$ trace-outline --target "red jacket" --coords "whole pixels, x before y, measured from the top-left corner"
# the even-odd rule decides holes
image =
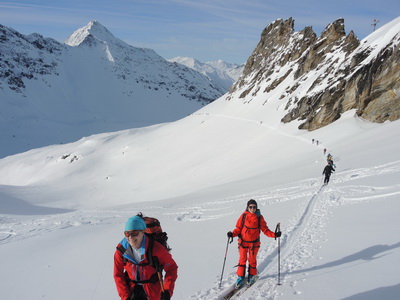
[[[130,247],[125,237],[118,245],[117,248],[122,249],[122,251],[117,249],[114,255],[114,278],[120,299],[125,300],[129,298],[134,287],[135,283],[127,281],[126,274],[132,280],[137,280],[137,274],[139,274],[141,280],[148,280],[157,275],[155,268],[147,263],[150,263],[145,253],[140,263],[141,265],[135,264],[133,259],[126,250]],[[162,245],[154,241],[151,257],[157,257],[160,265],[163,269],[165,273],[164,281],[164,289],[169,291],[170,295],[172,296],[177,276],[177,271],[178,267],[171,255]],[[147,283],[143,284],[143,288],[147,295],[149,300],[159,300],[162,291],[160,281],[157,280],[153,283]],[[146,238],[145,243],[147,250],[149,246],[149,238]]]
[[[236,223],[236,227],[233,231],[233,237],[239,236],[238,244],[245,248],[256,247],[260,247],[260,230],[267,236],[273,238],[275,237],[275,233],[270,230],[269,229],[265,220],[258,210],[254,214],[246,211],[240,216]],[[244,217],[244,222],[242,221]]]

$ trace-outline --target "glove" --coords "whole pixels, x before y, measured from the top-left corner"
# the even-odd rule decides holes
[[[160,299],[163,300],[170,300],[171,298],[170,294],[168,290],[163,291],[165,292],[161,292],[161,296]]]
[[[282,234],[281,231],[279,231],[275,233],[275,237],[279,238],[279,236],[280,238]]]
[[[228,238],[232,238],[233,236],[233,234],[230,230],[227,234]]]

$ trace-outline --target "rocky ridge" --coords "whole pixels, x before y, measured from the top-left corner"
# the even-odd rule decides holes
[[[278,97],[285,105],[286,112],[281,121],[285,123],[295,120],[301,121],[300,129],[314,130],[327,125],[340,118],[341,114],[350,109],[355,109],[358,116],[373,122],[381,122],[397,120],[400,116],[400,63],[400,51],[399,47],[400,35],[398,28],[399,19],[393,21],[375,32],[360,42],[352,31],[346,36],[343,19],[339,19],[328,25],[319,38],[309,26],[298,32],[294,32],[294,20],[290,18],[286,20],[280,19],[267,26],[262,33],[260,41],[245,65],[242,78],[232,88],[230,94],[239,93],[244,102],[250,101],[255,97],[262,97],[264,105],[269,99]],[[387,39],[379,38],[384,35]]]

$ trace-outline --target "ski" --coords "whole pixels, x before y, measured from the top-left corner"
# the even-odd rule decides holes
[[[240,286],[239,287],[233,286],[233,290],[231,291],[226,295],[225,295],[223,299],[227,300],[231,299],[234,295],[238,293],[238,291],[242,289],[246,285],[247,281],[245,278],[245,282]]]
[[[255,275],[257,276],[254,276],[252,282],[247,282],[240,287],[239,288],[235,288],[223,298],[226,300],[228,300],[235,296],[239,296],[241,295],[249,288],[258,280],[259,276]]]
[[[238,288],[234,287],[232,291],[230,292],[225,296],[224,297],[223,299],[225,300],[229,300],[230,299],[238,293],[241,289],[245,287],[245,285],[242,285],[242,286]]]

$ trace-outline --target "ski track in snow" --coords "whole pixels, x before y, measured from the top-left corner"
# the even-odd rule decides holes
[[[211,116],[236,120],[251,123],[262,126],[269,129],[274,131],[281,135],[286,136],[292,138],[294,138],[306,143],[309,143],[309,140],[305,139],[306,138],[301,137],[278,130],[278,129],[263,122],[263,120],[257,120],[245,118],[236,117],[228,115],[217,114],[201,113],[196,113],[192,115],[203,116]],[[320,144],[320,147],[323,148],[322,144]]]
[[[177,222],[201,222],[233,215],[238,216],[243,210],[243,205],[249,198],[256,198],[260,207],[280,202],[291,201],[299,201],[299,212],[290,218],[289,224],[282,224],[281,253],[281,284],[291,286],[293,294],[300,294],[301,290],[296,280],[291,280],[291,272],[299,273],[305,266],[310,258],[314,258],[314,254],[326,240],[326,225],[331,214],[330,207],[341,205],[349,205],[363,201],[378,201],[383,198],[396,196],[400,194],[400,184],[380,187],[353,184],[352,182],[361,178],[378,176],[400,172],[400,160],[370,168],[363,168],[351,170],[339,171],[332,175],[330,184],[322,187],[320,177],[306,179],[301,181],[248,193],[187,206],[186,204],[146,207],[148,214],[152,212],[156,215],[171,219]],[[0,216],[0,245],[76,226],[91,226],[124,223],[127,217],[141,210],[140,204],[133,204],[128,207],[114,209],[84,210],[74,211],[63,214],[39,216],[20,216],[4,215]],[[258,256],[259,280],[241,295],[239,299],[278,299],[283,296],[277,284],[278,256],[278,243],[273,241],[266,243],[262,243]],[[236,279],[235,271],[224,276],[221,290],[219,286],[219,277],[210,289],[197,292],[191,299],[221,299],[233,285]],[[232,209],[227,212],[227,207]]]
[[[300,212],[290,220],[289,224],[281,224],[283,234],[281,238],[280,283],[291,287],[293,294],[302,294],[296,280],[291,280],[291,272],[302,273],[301,270],[305,268],[310,259],[315,257],[314,253],[321,248],[326,239],[326,225],[331,214],[330,208],[339,205],[347,205],[358,202],[379,200],[383,198],[395,196],[400,194],[400,184],[387,187],[377,187],[351,184],[352,180],[400,172],[400,160],[370,168],[363,168],[339,172],[331,177],[330,185],[321,186],[321,178],[308,179],[294,184],[274,188],[225,200],[233,202],[237,200],[242,203],[251,197],[257,199],[261,205],[275,201],[279,202],[295,200],[306,197],[301,206]],[[263,249],[263,243],[258,255],[258,269],[260,278],[254,285],[243,292],[240,292],[231,299],[278,299],[285,296],[278,287],[278,254],[277,243],[268,242]],[[192,299],[222,299],[233,287],[236,277],[233,271],[223,282],[223,289],[218,288],[219,282],[215,282],[214,286],[209,290],[200,292],[193,296]]]

